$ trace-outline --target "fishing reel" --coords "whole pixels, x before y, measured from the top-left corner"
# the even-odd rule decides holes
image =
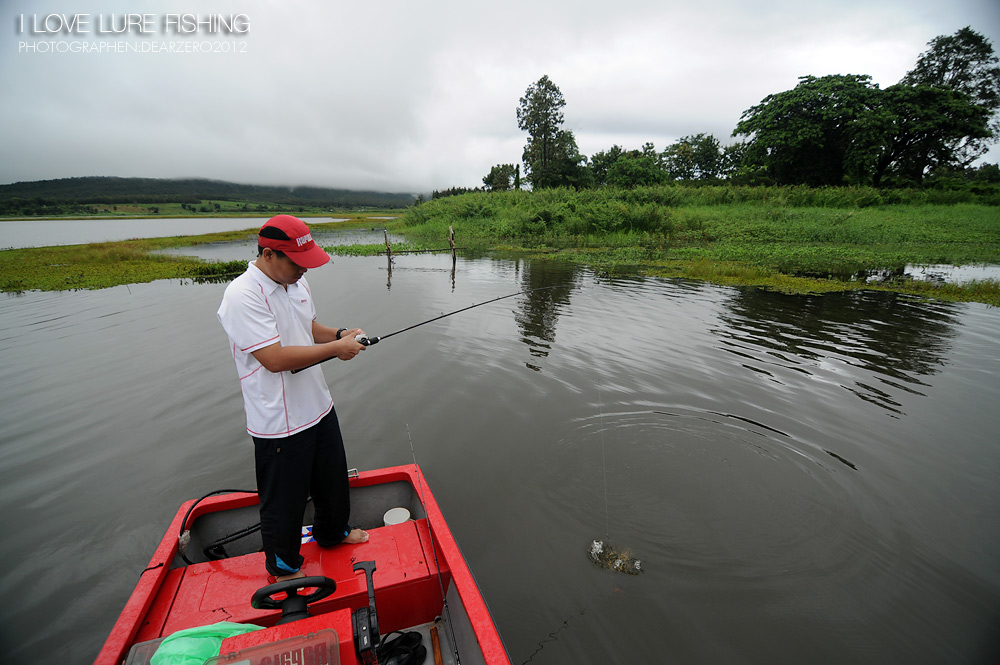
[[[362,334],[358,334],[355,338],[357,342],[365,346],[369,346],[377,343],[380,341],[380,337],[376,336],[370,338]]]

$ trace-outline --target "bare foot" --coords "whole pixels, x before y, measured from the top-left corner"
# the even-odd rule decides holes
[[[299,571],[286,575],[276,577],[276,582],[282,582],[287,580],[303,578],[305,576],[304,572],[300,569]]]
[[[358,544],[366,542],[369,540],[369,535],[366,531],[356,528],[354,528],[344,539],[342,542],[348,544]]]

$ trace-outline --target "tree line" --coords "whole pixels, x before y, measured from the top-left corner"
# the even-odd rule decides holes
[[[519,164],[496,164],[483,179],[484,191],[506,191],[522,188],[522,180],[533,189],[557,187],[585,188],[607,186],[627,188],[681,181],[765,185],[916,187],[942,181],[1000,182],[1000,164],[970,167],[1000,136],[1000,67],[989,40],[967,26],[950,36],[935,37],[900,82],[882,89],[867,75],[802,76],[794,89],[770,95],[743,113],[731,136],[742,139],[727,145],[709,133],[687,135],[660,151],[649,141],[639,149],[625,149],[617,145],[588,157],[580,154],[573,132],[563,128],[565,100],[556,84],[545,75],[528,87],[516,110],[518,127],[529,135]],[[436,198],[472,190],[454,188],[433,194]]]
[[[286,206],[308,206],[333,209],[351,209],[361,207],[384,208],[404,208],[413,204],[415,198],[411,194],[386,193],[313,187],[287,187],[239,184],[205,179],[168,179],[101,177],[80,177],[62,179],[14,183],[0,186],[0,215],[94,214],[96,205],[177,203],[191,211],[212,212],[201,203],[206,200],[245,202],[247,210],[256,211],[264,203]]]

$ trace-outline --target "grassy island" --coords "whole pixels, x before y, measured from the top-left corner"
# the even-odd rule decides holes
[[[1000,264],[1000,193],[990,189],[983,193],[924,190],[905,191],[864,188],[758,187],[686,187],[674,185],[624,190],[606,189],[576,191],[565,189],[466,194],[434,200],[409,209],[394,229],[420,246],[439,246],[451,226],[462,244],[582,262],[604,272],[637,271],[652,275],[689,278],[731,285],[752,285],[793,293],[816,293],[857,289],[881,289],[953,300],[1000,304],[1000,284],[992,279],[960,285],[927,283],[903,277],[904,267],[914,264]]]

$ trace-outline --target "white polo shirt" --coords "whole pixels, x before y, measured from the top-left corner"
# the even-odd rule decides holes
[[[316,366],[296,373],[287,372],[271,373],[257,361],[252,352],[279,342],[284,346],[313,346],[312,324],[317,315],[307,281],[304,277],[286,290],[250,262],[247,271],[232,281],[226,289],[218,313],[219,320],[227,333],[241,384],[247,421],[247,430],[253,437],[268,438],[285,437],[312,426],[333,409],[333,400],[320,367]]]

